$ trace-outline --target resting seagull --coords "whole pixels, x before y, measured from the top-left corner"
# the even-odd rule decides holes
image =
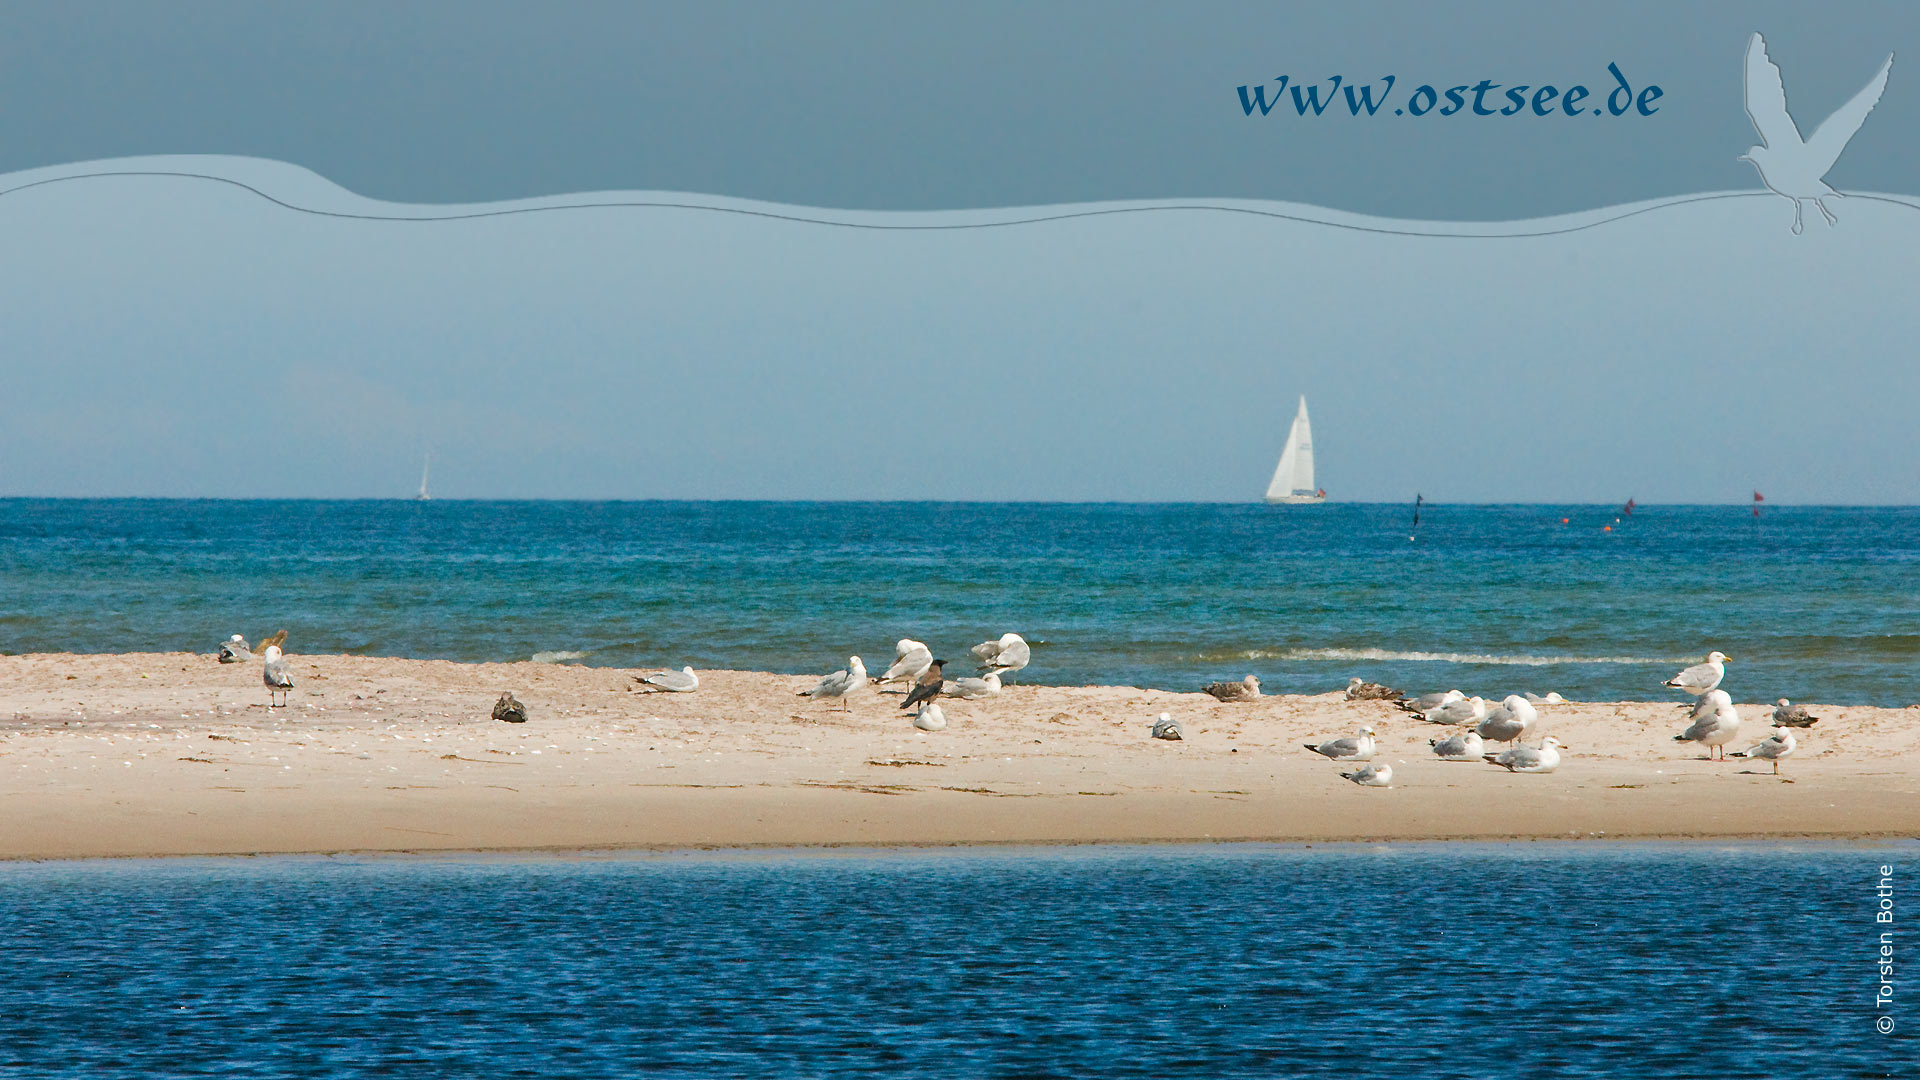
[[[992,672],[983,677],[963,677],[945,682],[941,692],[948,696],[966,700],[984,698],[999,694],[1002,689],[1000,677]]]
[[[1369,727],[1360,727],[1357,737],[1336,739],[1317,744],[1303,744],[1308,750],[1333,760],[1350,761],[1367,761],[1373,757],[1376,749],[1373,729]]]
[[[978,669],[1004,675],[1022,670],[1030,661],[1030,646],[1019,634],[1008,632],[996,641],[987,641],[976,646],[970,651],[982,661]]]
[[[1522,745],[1518,745],[1498,754],[1485,755],[1485,761],[1505,767],[1511,772],[1522,773],[1551,773],[1559,766],[1561,757],[1558,751],[1559,744],[1556,738],[1548,735],[1538,748]]]
[[[1749,40],[1745,62],[1745,109],[1763,145],[1755,146],[1739,158],[1753,165],[1768,189],[1792,201],[1796,212],[1791,231],[1798,236],[1803,230],[1802,202],[1813,201],[1830,227],[1838,220],[1824,202],[1825,197],[1842,195],[1822,180],[1884,93],[1893,57],[1891,52],[1876,75],[1853,98],[1827,118],[1809,138],[1803,139],[1788,110],[1780,70],[1768,57],[1763,37],[1756,31]]]
[[[943,711],[938,704],[929,701],[917,711],[913,719],[914,727],[924,731],[941,731],[947,727],[947,721]]]
[[[1171,717],[1169,713],[1164,712],[1159,715],[1150,730],[1150,738],[1171,741],[1183,741],[1183,730],[1179,722]]]
[[[1781,698],[1772,713],[1772,720],[1775,726],[1805,728],[1810,727],[1821,718],[1812,715],[1804,705],[1792,705],[1787,698]]]
[[[699,681],[692,666],[686,666],[679,671],[666,671],[638,678],[638,680],[646,689],[641,692],[660,692],[689,693],[698,690]]]
[[[285,707],[286,703],[285,699],[286,695],[294,685],[290,675],[290,666],[282,657],[282,653],[278,645],[268,645],[264,652],[263,681],[270,694],[270,707]],[[277,695],[279,700],[275,701]]]
[[[912,639],[901,639],[896,644],[895,661],[877,682],[886,683],[901,679],[911,682],[919,677],[931,664],[934,658],[928,646]]]
[[[1534,706],[1519,695],[1509,695],[1499,706],[1487,712],[1474,729],[1482,738],[1489,741],[1515,743],[1526,735],[1538,721],[1538,713]]]
[[[1404,697],[1395,702],[1396,707],[1409,712],[1424,714],[1446,704],[1464,699],[1465,695],[1456,689],[1443,692],[1428,693],[1417,697]]]
[[[1442,740],[1429,740],[1430,747],[1438,758],[1445,761],[1461,761],[1480,762],[1485,754],[1483,738],[1476,731],[1468,731]]]
[[[1697,695],[1703,695],[1716,688],[1724,677],[1724,665],[1730,658],[1717,650],[1709,653],[1704,663],[1686,668],[1667,681],[1663,685]]]
[[[799,692],[797,696],[808,696],[816,702],[824,698],[842,700],[844,712],[848,709],[846,697],[866,684],[868,675],[859,656],[851,656],[848,667],[823,677],[817,685],[810,690]]]
[[[1341,776],[1361,786],[1390,787],[1393,775],[1391,766],[1385,763],[1367,765],[1351,772],[1341,772]]]
[[[1402,696],[1400,691],[1381,684],[1368,682],[1358,677],[1351,677],[1345,692],[1346,700],[1382,700],[1397,699]]]
[[[1219,682],[1210,684],[1203,688],[1203,692],[1222,702],[1231,702],[1255,700],[1261,697],[1260,682],[1255,676],[1248,674],[1241,682]]]
[[[1477,724],[1488,715],[1488,708],[1484,699],[1478,696],[1447,702],[1422,714],[1424,720],[1435,723],[1468,725]]]
[[[253,654],[248,644],[242,635],[236,633],[220,645],[217,651],[217,660],[221,663],[241,663],[253,659]]]

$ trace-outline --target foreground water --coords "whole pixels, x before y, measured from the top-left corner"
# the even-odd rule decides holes
[[[545,659],[620,666],[727,667],[816,674],[842,666],[852,652],[883,668],[896,638],[917,637],[951,660],[975,642],[1014,629],[1037,642],[1027,682],[1137,684],[1177,690],[1255,672],[1273,692],[1325,692],[1356,673],[1418,691],[1453,686],[1490,695],[1553,690],[1585,700],[1649,699],[1679,666],[1716,647],[1736,658],[1725,685],[1737,700],[1793,699],[1900,707],[1920,701],[1920,508],[1809,508],[1651,507],[1621,519],[1614,508],[1428,506],[1416,531],[1404,506],[1346,505],[1300,508],[1212,505],[337,502],[0,499],[0,651],[210,650],[225,635],[290,629],[289,650],[485,660]]]
[[[1904,882],[1915,846],[1835,847],[1586,844],[1436,845],[807,854],[501,860],[267,859],[0,866],[0,917],[12,943],[0,992],[0,1073],[60,1077],[279,1075],[628,1076],[632,1075],[1097,1076],[1746,1077],[1912,1076],[1913,1037],[1874,1029],[1879,1016],[1920,1023],[1910,1010],[1875,1008],[1875,887],[1887,862]]]

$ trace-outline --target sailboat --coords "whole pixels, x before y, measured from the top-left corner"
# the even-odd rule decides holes
[[[1325,502],[1325,491],[1314,487],[1314,463],[1309,419],[1304,394],[1300,399],[1298,411],[1294,419],[1283,451],[1265,496],[1265,502],[1271,504],[1314,504]]]
[[[423,462],[423,472],[419,491],[416,497],[416,501],[426,501],[431,499],[428,488],[428,482],[430,466],[430,452]]]

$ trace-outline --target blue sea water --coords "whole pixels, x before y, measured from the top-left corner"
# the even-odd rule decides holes
[[[1876,886],[1884,863],[1906,882],[1915,846],[1589,844],[1258,846],[811,854],[796,853],[499,859],[288,858],[0,865],[0,920],[10,940],[0,994],[0,1075],[25,1077],[346,1076],[1429,1077],[1876,1077],[1920,1074],[1911,1005],[1877,1008]]]
[[[1453,687],[1494,696],[1526,690],[1592,700],[1661,698],[1661,681],[1715,647],[1735,657],[1724,686],[1738,699],[1905,706],[1920,701],[1920,508],[1713,507],[1646,507],[1625,518],[1613,507],[1427,506],[1415,531],[1406,506],[1346,505],[1278,509],[1251,505],[73,500],[0,500],[0,651],[211,650],[227,634],[290,630],[289,650],[484,660],[554,659],[600,665],[728,667],[810,674],[836,669],[853,653],[883,668],[897,639],[911,636],[958,660],[972,644],[1014,629],[1036,644],[1026,682],[1132,684],[1180,690],[1253,672],[1274,692],[1326,692],[1358,674],[1416,691]]]

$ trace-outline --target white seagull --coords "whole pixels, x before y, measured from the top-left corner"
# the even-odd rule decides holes
[[[1550,705],[1567,704],[1567,699],[1557,692],[1550,692],[1544,695],[1540,695],[1532,692],[1528,692],[1523,695],[1533,705]]]
[[[1317,744],[1303,744],[1308,750],[1333,760],[1348,761],[1367,761],[1373,757],[1376,749],[1374,730],[1369,727],[1360,727],[1357,737],[1335,739]]]
[[[1777,726],[1773,729],[1771,737],[1746,750],[1733,753],[1733,757],[1755,758],[1772,762],[1774,774],[1779,775],[1779,761],[1793,754],[1797,748],[1796,739],[1791,729],[1783,726]]]
[[[1388,763],[1366,765],[1352,772],[1341,772],[1341,776],[1361,786],[1390,787],[1394,772]]]
[[[948,696],[968,700],[989,697],[999,694],[1003,689],[1000,677],[997,673],[990,672],[982,677],[964,677],[946,681],[941,692]]]
[[[1704,694],[1691,706],[1679,706],[1689,710],[1688,715],[1689,722],[1696,722],[1711,716],[1719,707],[1731,705],[1731,698],[1724,690],[1715,689]]]
[[[1471,730],[1440,740],[1429,740],[1430,747],[1438,758],[1445,761],[1457,761],[1480,762],[1485,755],[1484,740],[1477,732]]]
[[[1763,145],[1755,146],[1739,158],[1753,165],[1768,189],[1792,201],[1796,214],[1790,231],[1797,235],[1803,231],[1802,202],[1813,201],[1830,227],[1838,221],[1823,199],[1842,195],[1822,180],[1884,93],[1893,57],[1891,53],[1875,76],[1854,97],[1828,117],[1809,138],[1803,139],[1788,109],[1780,71],[1768,56],[1762,35],[1753,33],[1746,50],[1744,84],[1746,111]]]
[[[894,662],[877,682],[884,683],[903,679],[911,683],[929,668],[934,658],[927,644],[910,639],[900,639],[896,645]]]
[[[1183,730],[1179,722],[1171,717],[1169,713],[1162,712],[1157,718],[1151,729],[1150,734],[1151,738],[1172,741],[1183,741]]]
[[[1445,703],[1422,714],[1424,719],[1435,723],[1469,725],[1478,723],[1488,715],[1488,707],[1484,699],[1478,696],[1474,696]]]
[[[979,670],[992,672],[996,674],[1008,674],[1022,670],[1030,661],[1030,646],[1019,634],[1010,632],[1002,635],[997,641],[987,641],[973,647],[971,652],[982,661]]]
[[[843,700],[843,712],[847,709],[846,697],[865,685],[867,681],[867,673],[859,656],[850,656],[847,668],[839,670],[823,677],[813,689],[799,692],[797,696],[807,696],[817,702],[823,698]]]
[[[270,707],[286,707],[286,693],[294,686],[291,678],[289,665],[282,657],[282,652],[277,645],[270,645],[264,650],[263,681],[270,694]],[[277,695],[279,700],[275,701]]]
[[[924,731],[937,731],[944,730],[948,725],[942,709],[936,703],[926,702],[916,713],[913,719],[914,727]]]
[[[649,688],[646,692],[662,692],[689,693],[698,690],[699,681],[692,666],[686,666],[678,672],[666,671],[639,678],[639,682]]]
[[[1708,748],[1710,759],[1713,748],[1720,747],[1722,760],[1725,755],[1724,746],[1737,736],[1740,724],[1740,718],[1737,711],[1730,702],[1719,702],[1710,714],[1696,720],[1681,734],[1674,736],[1674,741],[1695,741]]]
[[[1462,700],[1465,696],[1461,691],[1455,689],[1442,692],[1429,693],[1416,697],[1404,697],[1395,702],[1396,707],[1406,711],[1423,714],[1451,702]]]
[[[1523,697],[1509,694],[1498,707],[1488,711],[1475,729],[1482,738],[1490,741],[1514,743],[1526,736],[1538,721],[1538,713],[1534,706]]]
[[[1724,677],[1724,664],[1731,659],[1717,650],[1709,653],[1704,663],[1686,668],[1662,685],[1682,690],[1697,696],[1702,695],[1716,688]]]
[[[1511,772],[1540,774],[1553,772],[1560,764],[1561,756],[1558,750],[1559,744],[1556,738],[1548,735],[1538,748],[1520,744],[1500,753],[1486,755],[1485,761],[1505,767]]]

